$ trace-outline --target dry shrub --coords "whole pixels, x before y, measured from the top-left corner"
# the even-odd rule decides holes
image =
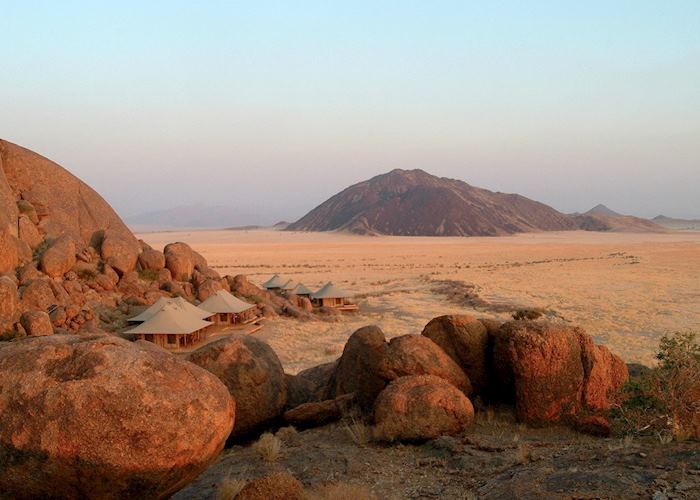
[[[672,435],[676,440],[700,439],[700,351],[694,332],[678,332],[670,336],[665,336],[661,339],[658,355],[659,365],[648,373],[634,380],[630,380],[623,390],[622,402],[613,413],[613,417],[623,433],[638,435],[648,434],[660,436],[660,442],[666,440],[663,436]]]
[[[371,441],[372,435],[372,429],[360,419],[352,417],[344,421],[343,426],[348,435],[357,446],[363,447]]]
[[[266,431],[253,446],[254,450],[259,454],[262,459],[268,462],[275,462],[279,459],[281,452],[281,440],[277,437]]]
[[[235,479],[228,476],[222,480],[217,487],[216,496],[216,500],[233,500],[240,492],[246,484],[246,481],[241,479]]]
[[[371,492],[369,488],[363,485],[344,483],[327,483],[318,485],[307,492],[307,500],[377,500],[378,497]]]
[[[278,430],[275,435],[283,441],[287,442],[294,438],[298,433],[297,429],[293,426],[287,426],[279,429]]]
[[[516,463],[522,465],[527,463],[532,460],[532,449],[528,444],[520,442],[517,447],[515,451],[515,459]]]

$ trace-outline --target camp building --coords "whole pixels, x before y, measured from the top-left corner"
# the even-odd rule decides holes
[[[236,297],[230,293],[224,290],[220,290],[210,296],[197,307],[209,312],[207,318],[217,324],[249,323],[257,318],[255,305],[246,302]]]
[[[199,318],[178,305],[174,303],[167,303],[151,317],[126,333],[134,335],[137,340],[146,340],[167,349],[174,350],[194,346],[206,338],[206,330],[212,323]]]
[[[128,322],[133,323],[141,323],[147,321],[157,314],[166,304],[174,304],[198,319],[204,319],[211,316],[210,312],[202,309],[192,304],[185,299],[181,297],[172,298],[160,297],[154,304],[138,315],[128,319]]]
[[[318,307],[330,307],[345,311],[353,311],[358,309],[358,306],[354,304],[350,301],[351,294],[335,286],[332,282],[329,282],[311,296],[313,304]]]
[[[282,277],[275,273],[267,282],[263,283],[262,287],[268,290],[277,291],[281,289],[289,280]]]

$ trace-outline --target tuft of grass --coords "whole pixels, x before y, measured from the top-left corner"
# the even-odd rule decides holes
[[[518,445],[515,452],[515,459],[517,464],[522,465],[528,463],[532,460],[532,449],[528,444],[520,442]]]
[[[308,500],[377,500],[377,496],[372,493],[369,488],[363,485],[336,482],[318,485],[307,492],[307,496]]]
[[[263,460],[267,462],[275,462],[280,458],[282,443],[279,438],[268,432],[265,432],[253,446],[254,450],[258,453]]]
[[[80,269],[77,274],[79,278],[85,281],[91,281],[95,279],[97,275],[97,274],[94,270],[88,269]]]
[[[234,500],[244,487],[246,485],[246,481],[241,479],[235,479],[228,476],[217,485],[216,498],[218,500]]]
[[[362,447],[366,446],[371,441],[372,433],[372,429],[360,419],[353,417],[351,417],[342,424],[346,432],[351,439],[357,446]]]
[[[511,314],[514,320],[533,320],[537,319],[541,317],[545,314],[546,310],[539,308],[531,308],[527,309],[520,309]]]
[[[288,426],[280,428],[275,435],[283,441],[288,441],[298,434],[297,429],[293,426]]]

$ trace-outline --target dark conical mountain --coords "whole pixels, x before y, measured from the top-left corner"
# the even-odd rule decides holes
[[[601,215],[618,217],[623,215],[613,210],[602,204],[599,204],[594,207],[583,214],[586,215]]]
[[[298,231],[321,231],[344,230],[364,234],[411,235],[420,236],[493,236],[532,231],[563,230],[577,229],[576,223],[569,217],[546,205],[516,194],[507,194],[474,187],[462,181],[437,177],[420,170],[403,170],[397,169],[351,186],[327,200],[286,229]]]

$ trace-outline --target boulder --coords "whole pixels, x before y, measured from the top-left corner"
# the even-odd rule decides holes
[[[19,296],[17,287],[14,281],[10,278],[6,276],[0,276],[0,334],[10,329],[12,324],[17,320],[18,314]]]
[[[165,263],[166,268],[170,270],[173,280],[180,281],[189,281],[192,277],[193,272],[195,268],[195,264],[194,253],[187,243],[177,242],[166,245],[164,249]]]
[[[422,335],[432,340],[451,358],[462,368],[469,378],[476,394],[481,394],[487,386],[488,374],[487,360],[489,353],[489,337],[487,327],[480,321],[469,315],[449,315],[435,318],[428,323],[423,330]]]
[[[21,310],[37,310],[46,311],[52,305],[58,303],[50,282],[51,281],[46,278],[32,280],[25,286],[20,289],[21,304],[20,305]]]
[[[386,386],[386,379],[381,374],[381,368],[386,359],[388,348],[383,331],[378,326],[368,326],[359,329],[351,335],[338,362],[331,385],[334,397],[354,393],[357,403],[364,411],[371,408],[377,396]]]
[[[287,394],[285,377],[282,366],[276,354],[267,344],[253,337],[247,336],[226,337],[206,345],[189,354],[188,360],[212,373],[222,380],[237,403],[236,425],[231,436],[236,437],[248,434],[281,415],[286,401]]]
[[[307,497],[302,483],[292,475],[286,472],[276,472],[271,474],[253,479],[248,482],[235,497],[235,500],[305,500]]]
[[[316,402],[310,402],[299,405],[285,412],[283,415],[284,420],[289,424],[297,427],[304,428],[323,425],[333,421],[337,421],[350,410],[355,394],[346,394],[334,399]]]
[[[52,242],[48,248],[43,253],[40,260],[41,266],[41,270],[51,278],[61,277],[75,265],[76,261],[76,247],[74,241],[70,238],[66,236],[62,236]]]
[[[453,359],[448,356],[440,347],[427,337],[419,335],[406,335],[390,339],[387,354],[380,364],[379,371],[384,379],[390,381],[408,375],[433,375],[442,378],[461,390],[467,395],[471,394],[472,388],[469,378]]]
[[[26,243],[33,249],[35,249],[41,245],[44,240],[43,236],[42,236],[33,222],[27,216],[21,215],[18,220],[18,230],[19,238]]]
[[[140,250],[138,243],[133,237],[124,237],[121,233],[107,229],[104,234],[104,238],[101,245],[100,250],[101,256],[105,263],[111,267],[121,276],[129,273],[135,270]]]
[[[453,435],[461,432],[474,422],[474,409],[469,399],[458,389],[442,378],[431,375],[413,375],[399,378],[392,382],[377,397],[374,414],[375,424],[374,438],[384,441],[400,440],[405,441],[418,441],[432,439],[445,435]]]
[[[16,242],[16,238],[7,231],[3,231],[0,227],[0,274],[13,272],[19,263],[17,246]]]
[[[26,285],[30,280],[47,277],[37,269],[36,263],[32,262],[20,267],[17,274],[18,275],[19,283],[22,285]]]
[[[197,292],[197,296],[198,300],[203,301],[220,290],[222,290],[222,286],[218,280],[207,279],[202,285],[198,287]]]
[[[54,334],[52,323],[48,313],[41,311],[28,311],[21,314],[20,322],[25,331],[27,336],[45,336]]]
[[[235,405],[223,384],[208,372],[146,342],[133,343],[112,336],[100,335],[73,336],[53,335],[14,342],[0,348],[0,413],[4,417],[0,430],[0,489],[6,497],[31,498],[167,498],[195,478],[217,458],[233,425]]]
[[[576,421],[594,414],[600,415],[614,404],[617,391],[627,379],[627,368],[622,360],[605,349],[594,345],[589,336],[579,328],[538,321],[513,321],[504,324],[495,337],[493,366],[497,369],[495,378],[504,393],[500,394],[502,400],[515,399],[517,419],[532,425],[544,425],[554,423],[567,423],[576,425]]]
[[[149,247],[143,250],[139,256],[138,261],[142,269],[147,270],[155,270],[159,271],[165,267],[165,257],[163,253],[159,251],[153,249]]]
[[[334,381],[334,376],[339,360],[330,362],[319,365],[300,371],[295,378],[308,382],[311,395],[313,401],[320,401],[328,398],[332,391],[330,386]]]

